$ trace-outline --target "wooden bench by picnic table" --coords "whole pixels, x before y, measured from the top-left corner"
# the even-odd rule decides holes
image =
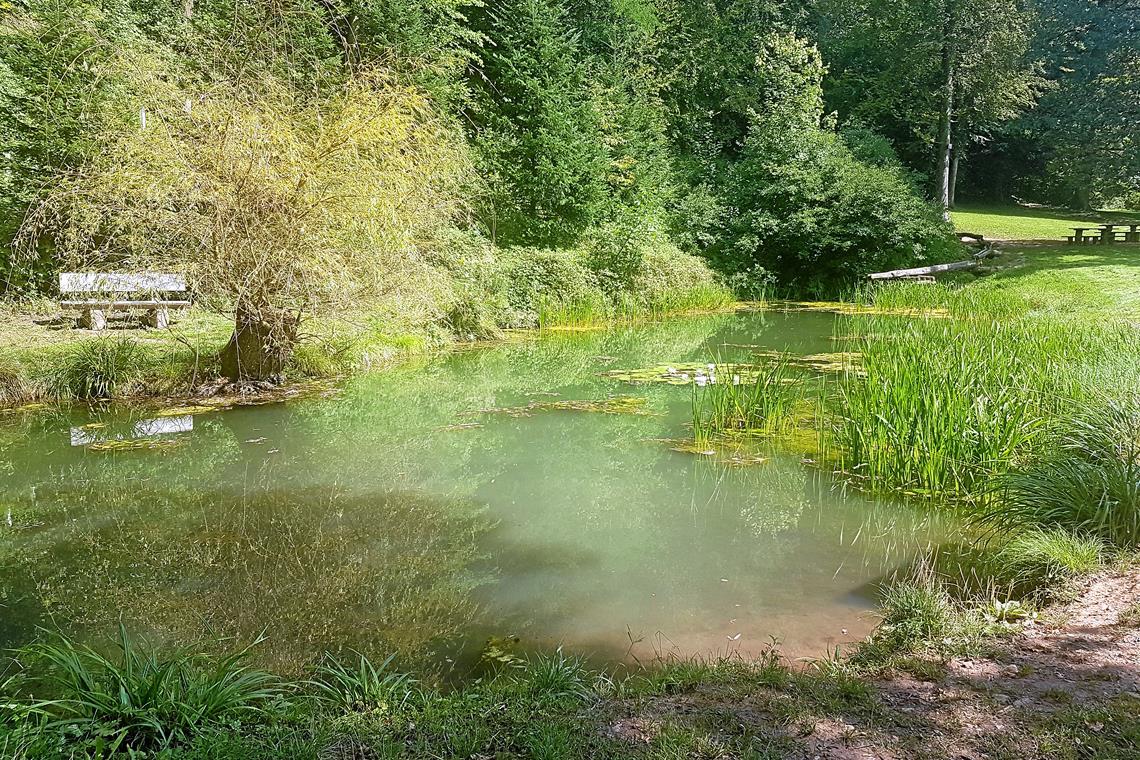
[[[1079,244],[1096,241],[1098,238],[1091,236],[1087,236],[1084,234],[1086,231],[1096,229],[1095,227],[1070,227],[1074,231],[1074,235],[1067,236],[1067,241]]]
[[[185,293],[187,289],[185,278],[180,275],[163,273],[124,274],[120,273],[61,273],[59,284],[61,296],[60,306],[64,309],[81,311],[80,326],[93,330],[106,329],[108,311],[123,310],[145,310],[144,325],[155,328],[166,328],[169,323],[169,310],[189,308],[192,304],[189,300],[166,298],[164,294]]]

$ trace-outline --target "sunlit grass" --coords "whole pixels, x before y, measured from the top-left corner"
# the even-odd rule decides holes
[[[1008,474],[1001,480],[997,502],[984,516],[986,522],[1008,528],[1020,525],[1059,526],[1068,530],[1097,536],[1121,546],[1140,545],[1140,394],[1132,393],[1119,398],[1094,399],[1073,413],[1059,419],[1051,430],[1050,444],[1041,455],[1027,467]]]
[[[1063,240],[1065,236],[1073,235],[1072,226],[1096,226],[1109,218],[1120,219],[1140,217],[1140,211],[1131,216],[1126,212],[1088,213],[1023,206],[1001,205],[961,204],[952,214],[953,222],[957,230],[982,235],[987,239],[1000,240]]]

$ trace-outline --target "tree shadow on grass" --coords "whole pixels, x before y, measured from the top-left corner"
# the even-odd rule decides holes
[[[1108,246],[1091,245],[1054,244],[1039,241],[1032,243],[1007,244],[1005,251],[1006,255],[1021,255],[1025,260],[1000,267],[987,276],[988,279],[1001,280],[1034,274],[1039,272],[1086,269],[1102,267],[1124,267],[1140,269],[1140,244],[1130,243],[1120,243]]]

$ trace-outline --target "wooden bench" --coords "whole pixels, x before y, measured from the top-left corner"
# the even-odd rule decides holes
[[[154,328],[166,328],[169,323],[169,310],[189,308],[191,301],[164,298],[163,294],[187,292],[185,278],[179,275],[160,273],[123,274],[118,273],[61,273],[59,284],[61,296],[73,296],[76,300],[60,300],[60,308],[81,311],[80,326],[94,331],[106,328],[106,311],[145,309],[144,324]]]

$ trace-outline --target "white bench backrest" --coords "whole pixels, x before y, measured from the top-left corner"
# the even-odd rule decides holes
[[[185,278],[180,275],[165,273],[147,273],[133,274],[111,273],[61,273],[59,283],[60,293],[86,293],[103,292],[124,293],[144,291],[149,292],[180,292],[187,290]]]

